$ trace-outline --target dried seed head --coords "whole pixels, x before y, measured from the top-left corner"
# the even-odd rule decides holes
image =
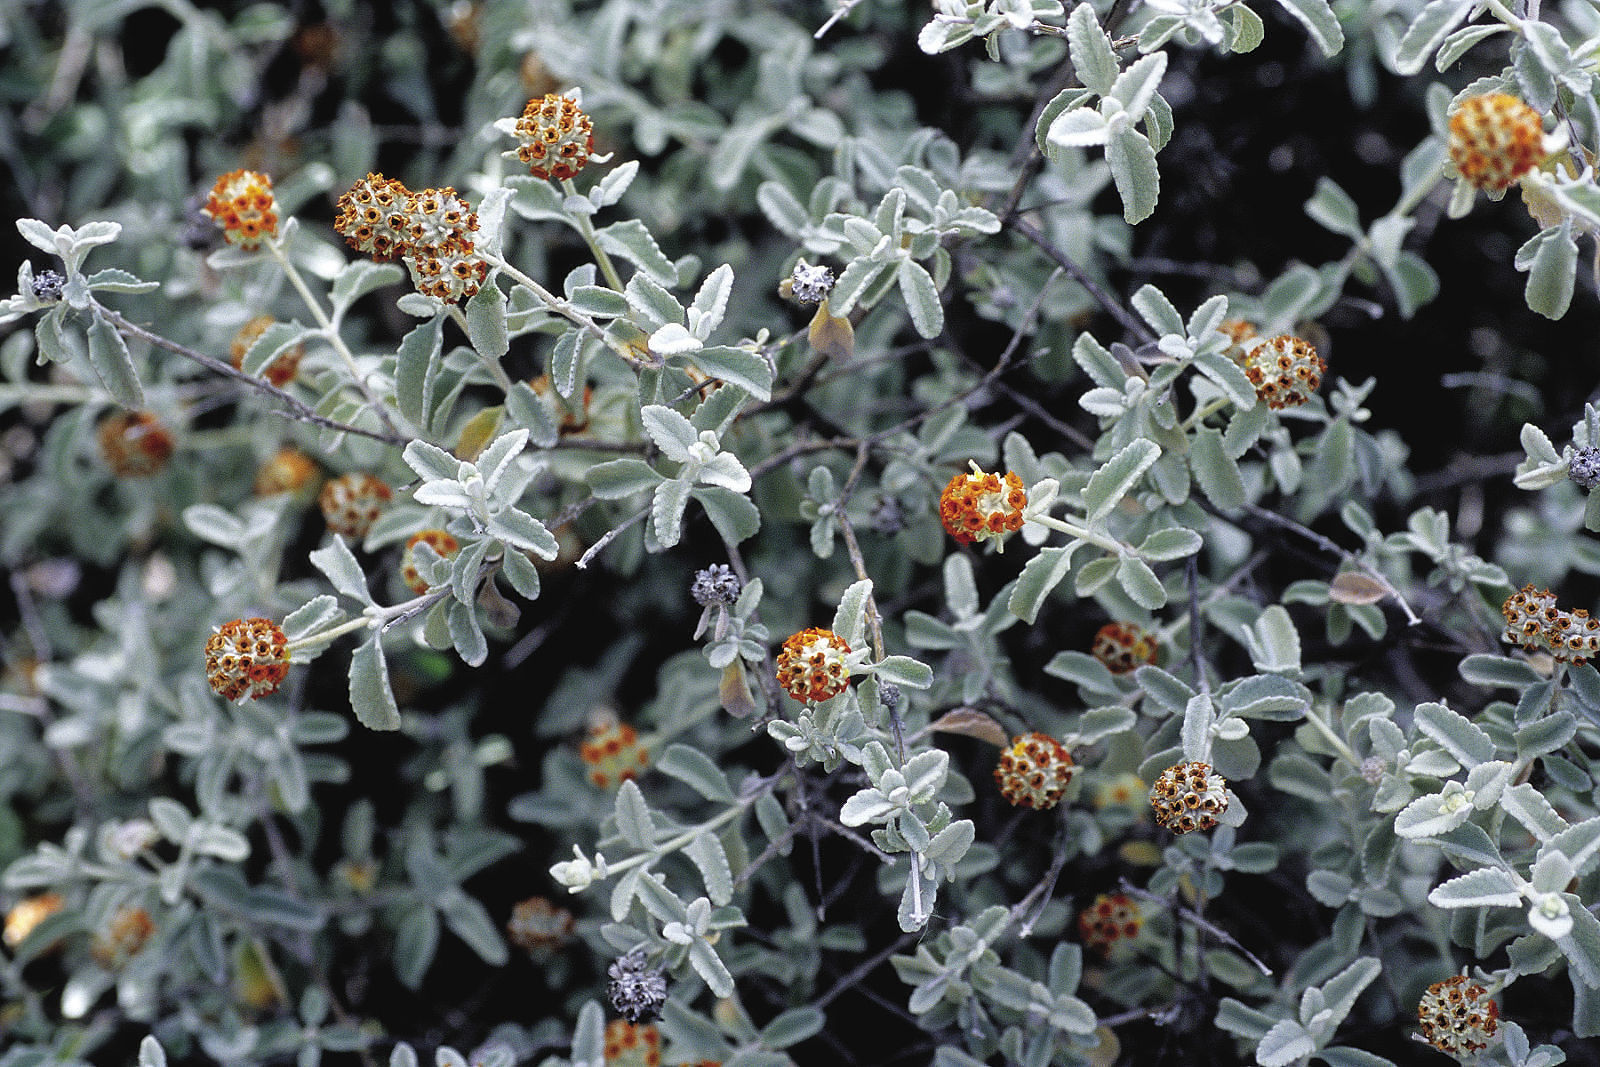
[[[1485,987],[1469,980],[1463,975],[1455,975],[1445,980],[1432,984],[1418,1002],[1418,1017],[1423,1037],[1438,1050],[1458,1058],[1485,1049],[1498,1030],[1498,1005],[1489,998]]]
[[[1146,633],[1136,624],[1124,622],[1112,622],[1104,625],[1096,632],[1091,653],[1114,674],[1127,674],[1141,666],[1154,665],[1160,647],[1155,637]]]
[[[117,411],[100,421],[97,431],[98,444],[108,466],[118,476],[136,478],[152,476],[164,468],[176,449],[173,436],[154,414],[147,411]]]
[[[824,702],[848,688],[850,666],[846,659],[851,650],[847,643],[831,631],[818,628],[808,628],[786,639],[778,656],[776,676],[779,684],[796,701]]]
[[[330,531],[354,540],[364,539],[373,524],[388,506],[393,496],[392,490],[379,479],[369,473],[353,472],[340,475],[328,481],[319,493],[319,505]]]
[[[1245,366],[1246,376],[1255,387],[1259,399],[1275,410],[1302,405],[1315,393],[1327,368],[1326,363],[1309,342],[1291,335],[1279,335],[1268,340],[1254,343],[1248,350]]]
[[[1539,166],[1544,157],[1544,136],[1542,119],[1538,112],[1513,96],[1501,92],[1467,98],[1452,115],[1449,124],[1450,158],[1463,179],[1475,187],[1492,192],[1503,191],[1523,175]]]
[[[296,343],[275,357],[261,372],[261,377],[278,388],[283,388],[295,378],[305,351],[304,343]],[[243,325],[235,336],[230,347],[230,360],[235,370],[242,370],[243,361],[250,348],[275,321],[271,315],[260,315],[252,318]]]
[[[514,135],[519,143],[516,153],[518,159],[528,166],[533,176],[544,179],[566,180],[576,176],[589,162],[594,146],[592,122],[572,97],[547,93],[543,98],[529,100],[522,115],[514,124]]]
[[[941,523],[952,537],[964,544],[999,538],[1022,527],[1027,497],[1020,478],[1015,472],[1008,472],[1003,476],[983,472],[975,467],[972,472],[955,475],[942,492],[939,505]]]
[[[738,598],[742,589],[740,581],[729,565],[723,564],[714,564],[696,572],[691,588],[691,595],[697,604],[707,607],[715,605],[731,606]]]
[[[792,294],[795,300],[804,305],[816,305],[828,296],[835,283],[835,276],[827,266],[807,264],[804,260],[800,260],[795,266],[790,279]]]
[[[257,248],[262,239],[277,236],[278,216],[270,177],[258,172],[240,169],[223,175],[217,180],[202,211],[222,229],[226,242],[247,249]]]
[[[1587,446],[1575,450],[1568,467],[1568,476],[1574,483],[1587,492],[1600,485],[1600,447]]]
[[[1182,834],[1198,830],[1209,830],[1217,825],[1217,817],[1226,810],[1229,802],[1225,792],[1226,781],[1205,762],[1193,761],[1178,764],[1165,770],[1158,777],[1149,794],[1156,821],[1173,833]]]
[[[447,559],[455,556],[460,550],[459,541],[452,535],[443,529],[425,529],[414,534],[407,540],[402,556],[400,569],[403,582],[416,594],[423,595],[430,589],[418,570],[413,549],[419,543],[426,543],[436,554]]]
[[[216,628],[205,646],[205,670],[207,679],[213,690],[229,701],[240,702],[247,698],[257,699],[275,692],[287,676],[290,663],[286,637],[282,629],[270,619],[255,617],[247,620],[235,619]]]
[[[1108,958],[1119,944],[1127,944],[1139,935],[1143,922],[1142,912],[1137,902],[1125,893],[1098,894],[1093,902],[1078,915],[1078,928],[1083,945]]]
[[[650,966],[646,951],[640,945],[611,964],[608,969],[608,999],[614,1010],[630,1023],[636,1024],[658,1018],[666,1001],[668,990],[666,978],[660,969]]]
[[[1001,794],[1014,806],[1046,811],[1056,806],[1077,770],[1069,751],[1059,740],[1039,731],[1017,736],[1001,753],[994,775]]]

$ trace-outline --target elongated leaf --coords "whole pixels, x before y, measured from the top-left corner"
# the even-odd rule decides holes
[[[1066,26],[1071,61],[1081,83],[1098,94],[1105,95],[1109,93],[1120,71],[1120,65],[1105,32],[1100,26],[1092,6],[1087,2],[1078,4],[1069,17]]]
[[[723,803],[733,803],[735,797],[727,782],[726,775],[709,756],[700,750],[684,744],[675,743],[668,746],[656,765],[659,770],[686,783],[708,800]]]
[[[1293,1020],[1282,1020],[1273,1025],[1262,1038],[1256,1050],[1256,1063],[1262,1067],[1285,1067],[1302,1059],[1316,1050],[1316,1044],[1303,1025]]]
[[[690,497],[690,485],[680,480],[668,480],[660,483],[652,497],[651,514],[652,529],[658,542],[664,547],[674,547],[681,538],[682,519]]]
[[[1008,600],[1008,610],[1030,624],[1034,622],[1045,599],[1070,571],[1071,557],[1080,541],[1064,547],[1044,548],[1025,564]]]
[[[1248,635],[1251,654],[1256,669],[1262,671],[1294,671],[1301,667],[1301,647],[1297,631],[1286,609],[1279,605],[1272,605],[1263,611]]]
[[[1202,426],[1195,432],[1190,453],[1190,465],[1197,481],[1211,503],[1224,512],[1233,512],[1243,507],[1246,502],[1245,488],[1237,463],[1226,453],[1221,432],[1215,428]]]
[[[843,594],[831,624],[831,629],[853,649],[861,647],[865,642],[866,622],[865,615],[873,585],[871,579],[864,579],[849,586]]]
[[[1431,0],[1412,22],[1396,48],[1394,60],[1396,71],[1409,76],[1418,73],[1444,40],[1466,16],[1472,5],[1472,0]]]
[[[1341,50],[1344,40],[1342,28],[1336,15],[1327,0],[1278,0],[1279,4],[1292,16],[1303,24],[1325,55],[1332,56]]]
[[[720,379],[743,390],[759,401],[770,400],[774,369],[763,356],[747,349],[730,346],[706,346],[683,358],[682,362],[694,364],[706,374]]]
[[[1131,225],[1141,222],[1153,213],[1159,198],[1160,180],[1154,147],[1144,134],[1129,128],[1111,137],[1106,144],[1106,158],[1115,184],[1124,205],[1124,219]]]
[[[106,318],[95,315],[87,333],[89,360],[98,378],[113,398],[124,407],[137,408],[144,404],[144,394],[137,370],[126,344],[114,325]]]
[[[1525,300],[1529,308],[1550,319],[1560,319],[1569,308],[1574,291],[1578,252],[1577,245],[1572,236],[1571,219],[1567,218],[1562,223],[1541,231],[1519,248],[1514,259],[1515,269],[1529,273],[1525,291]]]
[[[349,694],[352,708],[358,720],[370,729],[384,731],[398,729],[401,723],[400,715],[390,684],[387,666],[378,635],[374,634],[369,640],[358,646],[352,655],[349,673]]]
[[[1136,485],[1144,473],[1162,453],[1156,442],[1141,438],[1127,444],[1092,475],[1083,492],[1083,497],[1090,521],[1097,521],[1105,518]]]
[[[414,328],[403,338],[398,349],[395,370],[396,399],[402,415],[414,422],[422,422],[432,406],[433,385],[440,368],[442,348],[442,317],[436,316]]]
[[[1510,872],[1495,868],[1479,868],[1444,882],[1429,893],[1428,902],[1443,908],[1456,908],[1474,906],[1493,906],[1512,907],[1522,905],[1523,897],[1518,887],[1518,881]]]
[[[944,311],[939,298],[938,289],[932,277],[922,265],[912,260],[906,260],[901,263],[897,273],[899,287],[911,316],[913,324],[920,336],[931,339],[938,336],[944,328]]]
[[[684,851],[700,872],[709,899],[718,906],[729,904],[733,894],[733,873],[723,846],[713,834],[701,833],[692,839]]]
[[[467,302],[465,310],[468,337],[475,349],[488,362],[497,362],[509,349],[509,337],[506,324],[506,298],[492,280]]]
[[[1418,729],[1438,743],[1460,763],[1469,769],[1494,758],[1495,746],[1489,735],[1463,716],[1442,704],[1431,702],[1416,706],[1415,719]]]

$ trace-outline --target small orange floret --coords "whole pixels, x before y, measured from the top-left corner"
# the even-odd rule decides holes
[[[1124,893],[1099,894],[1091,904],[1078,915],[1078,927],[1080,938],[1085,946],[1108,958],[1119,944],[1125,944],[1138,936],[1143,924],[1142,912],[1137,902]]]
[[[1519,178],[1539,166],[1545,156],[1543,122],[1539,113],[1515,97],[1500,92],[1467,98],[1451,116],[1449,126],[1450,158],[1465,181],[1477,188],[1492,192],[1503,191]]]
[[[515,153],[519,160],[529,166],[531,175],[543,179],[567,180],[575,176],[589,163],[594,148],[593,123],[573,98],[547,93],[542,99],[529,99],[522,116],[515,122],[514,135],[520,144]]]
[[[649,751],[639,740],[636,729],[629,724],[620,722],[614,714],[608,711],[600,711],[590,717],[586,739],[579,744],[579,758],[591,768],[589,776],[591,782],[599,788],[605,789],[636,778],[641,770],[649,766]]]
[[[97,429],[97,440],[106,463],[115,474],[124,477],[150,477],[166,466],[175,450],[174,436],[153,413],[146,411],[116,411],[102,420]]]
[[[282,388],[294,380],[305,351],[303,343],[296,343],[274,358],[261,372],[261,377],[274,386]],[[244,358],[251,347],[275,321],[271,315],[260,315],[252,318],[244,324],[235,336],[230,347],[230,360],[235,370],[241,370]]]
[[[442,558],[453,558],[459,551],[459,543],[453,535],[442,529],[425,529],[411,536],[407,541],[402,555],[401,574],[403,581],[415,594],[422,595],[428,592],[429,586],[418,571],[413,550],[417,544],[424,543]]]
[[[848,687],[850,666],[846,659],[851,650],[847,643],[831,631],[818,628],[809,628],[787,638],[777,658],[776,678],[781,687],[794,699],[800,701],[821,702],[836,696]]]
[[[221,227],[227,242],[246,249],[255,249],[263,237],[276,237],[278,228],[278,216],[270,177],[258,172],[241,169],[222,175],[215,184],[202,211]]]
[[[269,496],[286,493],[295,493],[306,487],[317,477],[318,469],[314,461],[304,452],[292,446],[284,446],[262,463],[257,472],[253,487],[255,493],[260,496]]]
[[[319,495],[319,505],[330,531],[354,540],[364,539],[372,525],[388,506],[393,496],[391,488],[370,473],[354,472],[337,476],[325,483]]]
[[[950,535],[962,544],[998,538],[1022,528],[1027,497],[1020,478],[1015,472],[1008,472],[1003,476],[975,470],[954,476],[941,494],[939,505],[941,523]]]
[[[1111,622],[1102,626],[1096,633],[1092,647],[1092,654],[1114,674],[1127,674],[1141,666],[1155,664],[1159,647],[1156,637],[1148,634],[1135,624],[1124,622]]]
[[[1077,770],[1069,750],[1056,738],[1038,731],[1017,736],[1009,747],[1002,750],[994,775],[997,784],[1004,798],[1014,806],[1045,811],[1056,806]]]
[[[290,660],[284,631],[272,619],[258,618],[236,619],[217,627],[205,646],[205,667],[207,680],[215,692],[230,701],[241,702],[247,697],[257,699],[275,692],[287,676]]]

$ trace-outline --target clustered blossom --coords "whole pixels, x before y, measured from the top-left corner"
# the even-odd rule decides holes
[[[1458,974],[1430,986],[1418,1003],[1418,1017],[1423,1037],[1438,1050],[1459,1058],[1484,1049],[1497,1032],[1498,1005],[1489,998],[1486,988]]]
[[[741,582],[730,566],[723,564],[713,564],[696,572],[691,588],[691,595],[697,604],[707,608],[714,605],[731,606],[738,598],[742,589]]]
[[[544,897],[532,897],[517,903],[507,924],[508,935],[513,944],[534,955],[546,956],[562,948],[571,938],[575,930],[575,917],[566,909],[557,907]]]
[[[277,236],[278,216],[270,177],[258,172],[240,169],[223,175],[217,180],[202,211],[222,229],[227,242],[245,249],[257,248],[262,239]]]
[[[1539,113],[1515,97],[1500,92],[1467,98],[1451,116],[1449,126],[1449,149],[1452,162],[1465,181],[1476,188],[1495,193],[1503,191],[1519,178],[1539,165],[1545,156],[1543,123]]]
[[[65,905],[65,899],[60,893],[47,892],[25,898],[12,907],[7,913],[4,922],[3,939],[6,946],[13,949],[22,944],[39,924],[62,910]]]
[[[361,472],[341,474],[325,483],[319,495],[319,506],[330,531],[354,540],[364,539],[372,525],[389,505],[393,495],[391,488],[372,474]]]
[[[318,474],[317,465],[311,457],[301,450],[292,446],[284,446],[264,461],[258,469],[253,484],[253,490],[258,497],[298,492],[315,480]]]
[[[141,907],[130,907],[118,910],[105,928],[96,934],[91,949],[95,961],[107,969],[114,970],[123,966],[143,949],[155,931],[155,925],[147,910]]]
[[[811,265],[800,259],[794,268],[790,280],[791,292],[795,300],[804,305],[816,305],[828,296],[835,283],[835,276],[829,267],[818,265]]]
[[[642,946],[633,949],[612,963],[607,972],[609,979],[607,990],[608,999],[613,1009],[630,1023],[636,1024],[658,1018],[666,1001],[668,989],[666,978],[660,969],[650,966],[646,952]]]
[[[407,541],[403,551],[400,570],[402,579],[408,588],[419,596],[429,592],[429,585],[422,577],[417,566],[414,550],[417,544],[424,543],[442,558],[452,558],[461,550],[458,540],[445,530],[434,528],[420,531],[412,535]]]
[[[649,764],[649,753],[647,748],[640,744],[636,729],[629,724],[620,722],[614,714],[603,712],[593,716],[587,728],[587,737],[579,746],[579,758],[591,768],[589,776],[592,783],[602,789],[620,786],[622,782],[635,779]]]
[[[796,701],[823,702],[843,692],[848,686],[851,668],[847,658],[851,653],[849,645],[832,631],[818,628],[808,628],[787,638],[777,658],[776,678],[781,687]]]
[[[542,99],[529,99],[522,115],[513,125],[513,135],[520,144],[515,153],[518,159],[528,166],[532,176],[543,179],[566,180],[575,177],[590,161],[594,145],[592,121],[572,97],[547,93]]]
[[[1146,633],[1135,624],[1124,622],[1112,622],[1104,625],[1097,631],[1092,646],[1092,655],[1114,674],[1127,674],[1141,666],[1152,665],[1156,662],[1159,646],[1155,637]]]
[[[1078,915],[1079,936],[1084,945],[1105,957],[1109,957],[1118,945],[1130,942],[1140,934],[1143,922],[1142,912],[1137,902],[1125,893],[1098,894],[1093,902]]]
[[[58,272],[50,269],[46,269],[35,276],[32,285],[32,295],[39,300],[49,302],[58,302],[62,297],[66,282],[66,278]]]
[[[282,388],[294,380],[305,351],[303,343],[297,343],[275,357],[261,372],[261,377],[274,386]],[[270,315],[260,315],[252,318],[237,332],[230,346],[230,361],[235,370],[242,370],[244,359],[250,348],[275,321]]]
[[[399,257],[407,265],[419,292],[450,304],[474,296],[488,278],[489,264],[477,254],[473,236],[480,225],[469,204],[451,187],[410,191],[403,183],[371,172],[340,197],[335,226],[352,248],[381,260]]]
[[[1255,388],[1259,399],[1275,411],[1307,403],[1319,386],[1328,366],[1310,343],[1298,337],[1285,334],[1263,341],[1249,342],[1244,367],[1246,376]]]
[[[1591,491],[1600,485],[1600,447],[1588,446],[1575,449],[1568,466],[1568,476],[1571,481],[1585,491]]]
[[[1568,611],[1558,608],[1555,595],[1548,589],[1537,589],[1529,583],[1502,604],[1502,614],[1506,621],[1503,639],[1526,650],[1547,652],[1558,662],[1583,663],[1600,652],[1600,619],[1592,618],[1585,608]]]
[[[212,690],[229,701],[241,702],[247,697],[255,699],[275,693],[287,676],[290,660],[284,631],[271,619],[257,618],[235,619],[216,628],[205,646],[205,673]]]
[[[1157,823],[1174,833],[1183,834],[1199,830],[1209,830],[1217,825],[1217,817],[1227,809],[1229,802],[1225,792],[1226,781],[1205,762],[1191,761],[1170,767],[1159,775],[1150,792],[1150,800]]]
[[[102,454],[109,468],[120,477],[150,477],[166,466],[175,450],[175,442],[171,433],[152,412],[145,411],[116,411],[102,420],[97,429],[97,440]]]
[[[1057,805],[1077,771],[1069,750],[1057,739],[1041,732],[1032,732],[1016,737],[1009,747],[1002,750],[994,776],[1001,793],[1012,806],[1048,811]]]
[[[608,1067],[659,1067],[661,1060],[659,1029],[653,1024],[636,1025],[625,1020],[616,1019],[607,1024],[604,1036],[604,1049],[605,1061]]]
[[[1009,471],[1003,476],[984,472],[973,463],[972,471],[954,476],[940,495],[939,508],[941,522],[948,533],[960,543],[965,544],[1001,537],[1022,527],[1024,521],[1023,510],[1027,503],[1027,496],[1019,475]]]

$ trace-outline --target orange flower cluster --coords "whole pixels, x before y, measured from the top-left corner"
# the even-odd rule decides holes
[[[579,746],[580,759],[592,768],[589,776],[592,783],[602,789],[620,786],[622,782],[635,779],[649,765],[649,751],[639,743],[637,732],[631,725],[621,722],[611,713],[602,713],[594,716],[589,724],[586,738]]]
[[[202,210],[209,217],[223,230],[225,241],[245,249],[256,249],[262,239],[277,236],[278,216],[270,177],[258,172],[240,169],[223,175],[216,181]]]
[[[319,505],[330,531],[354,540],[364,539],[372,525],[392,501],[393,492],[388,485],[369,473],[353,472],[340,475],[325,483],[319,495]]]
[[[661,1061],[659,1029],[653,1024],[636,1025],[618,1018],[607,1024],[604,1037],[605,1064],[621,1067],[659,1067]]]
[[[1523,175],[1539,166],[1545,156],[1543,122],[1539,113],[1515,97],[1500,92],[1468,98],[1451,116],[1449,124],[1449,149],[1452,162],[1465,180],[1474,187],[1492,192],[1503,191]]]
[[[1150,799],[1157,823],[1176,834],[1183,834],[1198,830],[1209,830],[1217,825],[1217,816],[1225,811],[1229,803],[1225,793],[1225,780],[1205,762],[1193,761],[1178,764],[1162,772],[1151,789]]]
[[[13,949],[22,944],[42,922],[61,911],[65,904],[64,896],[55,892],[48,892],[25,898],[12,907],[4,918],[3,939],[6,946]]]
[[[541,99],[530,99],[514,127],[514,135],[518,141],[517,158],[529,167],[533,176],[543,179],[567,180],[575,176],[588,164],[594,145],[592,120],[580,109],[576,100],[562,95],[547,94]]]
[[[776,677],[781,687],[796,701],[823,702],[843,692],[848,686],[850,667],[845,658],[852,652],[845,641],[828,629],[808,628],[787,638],[778,654]]]
[[[401,561],[401,576],[406,585],[419,596],[428,592],[429,586],[422,578],[417,568],[413,549],[419,543],[425,543],[441,557],[448,558],[455,556],[459,551],[460,546],[456,538],[445,530],[435,528],[422,530],[412,535],[406,542]]]
[[[1219,328],[1220,332],[1229,339],[1229,344],[1224,354],[1242,368],[1246,365],[1250,343],[1260,337],[1255,323],[1242,319],[1231,319],[1223,322]]]
[[[99,964],[108,969],[117,969],[124,965],[143,949],[155,931],[155,925],[148,912],[142,907],[122,908],[114,915],[106,929],[95,936],[91,949],[92,955]]]
[[[1079,936],[1085,946],[1097,952],[1103,957],[1109,957],[1118,944],[1130,942],[1139,935],[1144,920],[1138,903],[1126,894],[1118,892],[1110,894],[1098,894],[1090,906],[1081,912],[1078,918]]]
[[[950,481],[941,494],[939,505],[941,523],[950,535],[962,544],[997,538],[1020,529],[1023,523],[1022,509],[1027,505],[1027,497],[1019,475],[1009,471],[1003,476],[983,472],[975,466],[971,473],[958,474]]]
[[[1009,747],[1002,750],[994,776],[1001,793],[1012,806],[1041,810],[1047,810],[1056,806],[1077,770],[1069,750],[1057,739],[1041,732],[1032,732],[1015,738]]]
[[[205,646],[205,668],[207,680],[215,692],[230,701],[241,702],[247,697],[257,699],[275,692],[287,676],[290,660],[286,647],[287,641],[283,630],[272,620],[257,617],[246,620],[236,619],[217,627]]]
[[[314,461],[304,452],[292,446],[284,446],[260,465],[255,477],[253,487],[255,493],[260,496],[299,492],[317,477],[318,469]]]
[[[1527,650],[1549,652],[1557,662],[1583,663],[1600,652],[1600,619],[1593,618],[1585,608],[1568,611],[1558,608],[1554,594],[1548,589],[1537,589],[1529,583],[1502,604],[1502,614],[1506,621],[1503,639]]]
[[[1438,1050],[1459,1058],[1484,1049],[1497,1032],[1498,1005],[1489,999],[1485,988],[1461,975],[1454,975],[1448,979],[1432,984],[1419,1001],[1418,1016],[1423,1037]]]
[[[488,276],[489,264],[476,253],[473,235],[479,228],[477,216],[452,187],[411,192],[403,183],[371,172],[340,197],[335,226],[352,248],[383,261],[399,256],[407,266],[420,293],[451,303],[475,296]]]
[[[1155,637],[1146,633],[1135,624],[1123,622],[1112,622],[1104,625],[1097,631],[1092,646],[1092,655],[1114,674],[1126,674],[1143,665],[1152,665],[1156,662],[1159,646]]]
[[[1246,376],[1255,387],[1259,399],[1274,410],[1299,406],[1307,402],[1319,386],[1328,366],[1308,341],[1286,334],[1248,344],[1244,367]]]
[[[575,928],[575,919],[570,911],[557,907],[544,897],[532,897],[516,904],[507,926],[510,941],[531,954],[547,955],[560,949],[572,938]]]
[[[171,433],[154,414],[147,411],[116,411],[102,420],[97,429],[97,440],[102,454],[109,468],[117,475],[123,477],[150,477],[166,466],[175,450],[175,442]]]
[[[303,343],[297,343],[273,359],[262,372],[261,377],[277,388],[283,388],[294,380],[305,351]],[[230,347],[230,357],[232,365],[236,370],[242,369],[244,357],[255,342],[275,321],[270,315],[260,315],[252,318],[244,324],[235,336]]]

